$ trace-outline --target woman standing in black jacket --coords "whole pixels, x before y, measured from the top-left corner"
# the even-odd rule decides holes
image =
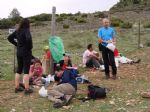
[[[25,88],[25,94],[29,94],[33,92],[32,89],[29,88],[29,70],[31,62],[32,50],[33,45],[32,44],[32,39],[30,31],[30,24],[28,19],[27,18],[23,18],[25,19],[22,19],[16,31],[10,35],[8,37],[9,42],[16,46],[17,48],[17,61],[18,65],[17,70],[15,77],[15,91],[16,93],[24,90],[19,86],[20,80],[20,76],[22,73],[23,71],[24,75],[23,79]]]

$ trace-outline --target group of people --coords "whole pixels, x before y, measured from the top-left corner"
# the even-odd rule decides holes
[[[17,61],[18,65],[15,77],[15,92],[17,93],[23,91],[24,91],[25,94],[29,94],[33,92],[29,85],[32,84],[37,84],[42,83],[42,81],[43,73],[48,75],[50,69],[43,69],[42,64],[44,61],[49,62],[51,58],[51,53],[48,46],[44,46],[45,54],[43,57],[42,61],[36,58],[32,59],[32,50],[33,46],[32,41],[32,37],[30,31],[30,24],[28,18],[23,18],[18,27],[15,32],[14,32],[10,35],[8,37],[9,42],[16,46],[17,52],[16,51]],[[114,30],[114,29],[109,26],[109,20],[105,18],[102,23],[103,23],[103,27],[98,30],[98,36],[97,38],[99,43],[99,47],[101,51],[102,55],[102,58],[100,58],[100,54],[97,52],[93,50],[92,44],[87,45],[87,49],[83,54],[83,64],[87,67],[91,68],[93,67],[99,69],[103,64],[105,73],[105,78],[108,79],[110,78],[110,71],[109,66],[111,66],[112,70],[112,79],[116,80],[117,70],[115,59],[114,50],[107,48],[108,44],[113,44],[115,47],[116,41],[116,34]],[[55,70],[55,74],[54,79],[57,84],[57,85],[51,88],[48,88],[46,92],[46,96],[48,96],[48,99],[54,102],[54,107],[61,107],[68,104],[77,91],[77,82],[76,77],[78,76],[73,75],[71,71],[72,67],[74,69],[72,66],[71,60],[69,55],[63,53],[64,57],[65,58],[58,63],[54,64]],[[23,81],[21,81],[21,76],[22,72],[24,74]],[[48,67],[50,66],[49,64]]]

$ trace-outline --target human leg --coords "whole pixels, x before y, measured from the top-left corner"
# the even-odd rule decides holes
[[[110,76],[109,71],[110,73],[109,68],[109,62],[108,49],[104,47],[102,50],[102,55],[104,62],[105,72],[106,78],[107,80]]]

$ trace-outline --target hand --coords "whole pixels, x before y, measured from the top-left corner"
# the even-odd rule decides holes
[[[109,41],[104,41],[107,43],[112,43],[112,40],[107,40]]]

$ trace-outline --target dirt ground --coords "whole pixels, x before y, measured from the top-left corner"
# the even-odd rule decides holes
[[[83,74],[87,76],[92,83],[100,86],[109,88],[111,90],[108,94],[108,97],[104,100],[100,103],[112,105],[106,109],[103,107],[98,107],[99,102],[95,102],[98,106],[96,107],[85,106],[83,107],[88,109],[85,111],[94,112],[150,112],[150,99],[144,99],[141,97],[141,93],[145,91],[146,91],[150,92],[150,65],[148,61],[144,61],[145,57],[146,58],[144,53],[139,53],[140,57],[142,57],[142,61],[138,64],[123,64],[119,66],[118,71],[118,75],[117,73],[118,79],[116,80],[111,80],[113,79],[105,80],[104,77],[104,72],[97,70],[93,72],[94,71],[89,71],[89,70],[84,73]],[[25,96],[23,93],[19,93],[15,94],[14,91],[14,81],[0,81],[0,112],[52,112],[48,110],[51,108],[51,103],[45,98],[41,98],[38,94],[38,89],[34,87],[34,93],[29,96]],[[76,98],[86,96],[87,92],[87,84],[79,84]],[[76,99],[74,99],[71,105],[74,106],[70,111],[75,112],[75,111],[80,112],[84,112],[83,109],[79,105],[82,103]],[[97,110],[93,110],[93,108],[97,108]],[[60,110],[63,111],[65,110]]]

